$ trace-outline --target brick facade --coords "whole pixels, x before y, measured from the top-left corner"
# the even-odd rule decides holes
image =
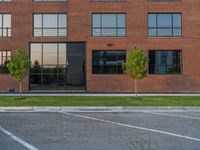
[[[34,2],[31,0],[14,0],[10,3],[0,3],[0,13],[12,13],[12,37],[8,38],[0,37],[0,49],[5,50],[12,50],[13,54],[17,48],[24,49],[28,51],[30,42],[86,42],[87,46],[86,55],[86,79],[87,83],[86,88],[88,92],[130,92],[134,91],[134,82],[125,75],[92,75],[92,71],[91,50],[129,50],[134,44],[144,49],[147,55],[149,49],[160,50],[182,50],[183,64],[183,73],[179,75],[149,75],[143,80],[139,82],[139,91],[144,92],[200,92],[200,69],[199,65],[200,59],[200,54],[199,50],[200,46],[199,39],[200,41],[200,0],[194,0],[190,1],[186,0],[182,0],[181,2],[147,2],[147,0],[126,0],[126,2],[91,2],[91,0],[69,0],[66,2]],[[157,37],[153,38],[148,36],[147,21],[147,15],[150,11],[152,13],[157,12],[161,13],[166,12],[182,12],[182,36],[180,37],[161,38]],[[33,37],[32,34],[32,19],[33,13],[67,13],[68,15],[68,36],[64,38],[58,37],[54,38],[50,37]],[[126,37],[116,37],[112,38],[108,37],[104,38],[91,36],[91,14],[96,12],[97,13],[126,13],[126,27],[127,33]],[[0,91],[3,92],[7,91],[11,88],[18,88],[16,81],[7,75],[0,75]],[[23,91],[29,91],[28,75],[24,80],[23,85]],[[112,43],[112,46],[108,46],[108,43]]]

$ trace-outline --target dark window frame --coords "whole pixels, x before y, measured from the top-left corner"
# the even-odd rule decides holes
[[[66,13],[34,13],[32,16],[32,36],[37,38],[38,37],[67,37],[68,33],[68,14]],[[44,25],[43,26],[44,22],[43,17],[45,15],[57,15],[57,27],[55,28],[45,28],[43,27]],[[34,27],[34,19],[35,15],[41,15],[42,17],[42,27],[40,28]],[[66,27],[59,27],[59,15],[66,15]],[[48,36],[44,35],[44,29],[56,29],[57,35],[52,36]],[[66,29],[66,35],[63,36],[59,36],[59,30],[61,29]],[[43,30],[41,32],[41,36],[35,36],[35,32],[34,31],[35,29],[39,29]]]
[[[5,62],[8,62],[12,54],[11,55],[11,50],[0,50],[1,55],[0,56],[0,75],[9,74],[9,70],[7,68],[5,63],[4,65],[3,58],[5,57],[6,58]],[[6,54],[6,56],[4,56],[3,55],[4,51]],[[10,52],[10,55],[8,55],[8,52]]]
[[[119,72],[120,69],[117,67],[114,69],[118,70],[114,73],[103,73],[102,69],[103,65],[101,65],[101,68],[100,73],[95,73],[94,71],[94,67],[93,69],[94,65],[93,58],[94,60],[93,55],[94,57],[94,52],[105,51],[105,52],[109,51],[113,51],[120,52],[120,51],[125,53],[125,58],[124,62],[128,61],[126,60],[127,58],[127,50],[120,50],[116,49],[118,50],[92,50],[91,61],[92,61],[91,65],[92,75],[102,76],[107,75],[115,75],[113,76],[118,75],[126,75],[122,72]],[[101,58],[102,60],[102,55]],[[117,55],[116,57],[118,57]]]
[[[148,75],[153,76],[155,75],[156,76],[162,75],[160,76],[169,75],[182,75],[183,73],[183,51],[181,49],[175,50],[170,50],[166,49],[168,50],[164,49],[158,50],[152,49],[154,50],[150,49],[149,51],[148,49],[148,60],[149,58],[148,67]],[[150,64],[151,66],[150,61],[149,55],[150,57],[150,51],[173,51],[180,52],[180,62],[178,63],[180,63],[179,67],[180,71],[179,73],[150,73]],[[165,66],[167,67],[168,66],[169,66],[169,65],[162,65]],[[172,66],[174,65],[170,65],[171,67]],[[156,66],[156,64],[153,65]],[[160,64],[159,66],[161,66]]]
[[[148,37],[152,38],[155,37],[171,37],[178,38],[182,37],[183,34],[182,31],[183,33],[182,29],[182,23],[183,25],[182,20],[183,22],[182,17],[182,13],[180,12],[173,12],[165,13],[159,12],[153,13],[155,12],[151,12],[147,14],[147,18],[148,22],[147,20],[148,32],[147,30],[148,34],[147,32]],[[171,27],[158,27],[158,15],[161,14],[159,15],[168,14],[172,16],[171,19]],[[181,27],[173,27],[173,20],[174,22],[173,17],[173,15],[177,15],[178,14],[180,15],[181,23],[180,25]],[[149,27],[149,15],[150,15],[152,14],[156,15],[156,28],[154,27]],[[161,29],[171,29],[171,33],[173,33],[169,36],[158,35],[158,30]],[[150,28],[151,29],[155,29],[156,30],[156,34],[155,36],[151,36],[149,33]],[[179,29],[181,31],[179,36],[174,36],[174,29]]]
[[[0,13],[1,16],[2,14],[1,22],[2,20],[2,22],[1,26],[3,27],[0,27],[1,32],[0,39],[1,37],[4,38],[11,38],[12,37],[12,14],[10,13]],[[4,22],[4,15],[10,15],[11,19],[10,22],[11,20],[10,25],[11,27],[5,27],[3,26]],[[6,30],[6,36],[4,36],[4,32],[3,34],[4,30]],[[10,36],[9,33],[9,29],[10,31]]]
[[[44,87],[48,84],[47,83],[45,84],[43,79],[45,75],[56,75],[56,80],[57,82],[53,83],[57,85],[56,89],[60,88],[59,87],[58,85],[62,85],[62,84],[64,85],[66,81],[66,78],[65,81],[63,83],[59,82],[59,79],[60,75],[63,75],[67,73],[67,66],[68,68],[67,62],[67,58],[65,64],[59,64],[59,44],[66,44],[66,51],[67,49],[67,42],[32,42],[30,43],[29,44],[29,55],[30,59],[29,80],[29,89],[31,89],[31,86],[40,86],[40,89],[46,88]],[[31,70],[34,65],[31,64],[31,44],[41,44],[41,56],[40,73],[34,73],[30,72],[33,70]],[[57,63],[55,64],[44,64],[43,60],[44,58],[44,44],[56,44],[57,49],[56,47],[57,53],[56,51],[57,57],[56,55],[57,59]],[[32,75],[36,75],[41,78],[40,85],[39,83],[37,84],[31,84],[31,76],[34,76]],[[45,69],[47,69],[43,67],[47,67],[50,66],[48,67],[54,66],[56,70],[56,73],[45,73],[44,70]],[[64,67],[65,69],[63,73],[58,72],[60,71],[59,69],[60,67]]]
[[[91,19],[91,36],[94,37],[112,37],[123,38],[127,36],[127,14],[123,12],[113,13],[102,13],[94,12],[93,14],[92,12]],[[102,15],[116,15],[116,27],[102,27]],[[102,30],[105,29],[114,29],[112,28],[116,29],[116,34],[115,36],[109,35],[108,36],[102,35]],[[118,27],[118,19],[117,15],[118,15],[121,14],[125,15],[125,27]],[[100,27],[93,27],[93,15],[100,15]],[[99,36],[95,36],[93,33],[93,29],[100,29],[100,34]],[[125,34],[122,36],[118,35],[118,30],[121,30],[119,29],[123,29],[125,30]]]

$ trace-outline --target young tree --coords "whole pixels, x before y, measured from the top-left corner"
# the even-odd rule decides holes
[[[16,80],[20,82],[19,83],[20,96],[21,98],[21,93],[22,89],[21,84],[22,80],[27,73],[29,68],[29,62],[27,53],[21,50],[17,50],[16,54],[12,56],[11,57],[7,65],[8,70],[10,71],[10,75],[16,79]]]
[[[136,47],[135,47],[129,52],[128,53],[128,57],[127,62],[123,64],[123,67],[125,74],[134,79],[135,79],[135,93],[137,98],[138,89],[137,91],[137,80],[143,79],[146,75],[147,73],[146,68],[145,66],[147,62],[147,58],[144,53],[143,50],[140,49]]]

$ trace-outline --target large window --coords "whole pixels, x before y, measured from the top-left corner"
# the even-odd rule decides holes
[[[126,51],[122,50],[96,50],[92,52],[92,70],[93,74],[122,74],[123,72],[122,65],[126,60]]]
[[[11,51],[0,50],[0,74],[4,74],[9,73],[9,72],[6,66],[7,63],[10,58],[11,54]]]
[[[162,51],[156,50],[150,50],[149,53],[149,60],[150,58],[149,65],[149,74],[180,74],[182,70],[182,52],[179,50],[160,50]]]
[[[125,14],[93,14],[92,17],[92,35],[95,36],[120,36],[122,37],[126,35],[126,23]]]
[[[150,13],[149,15],[148,13],[148,32],[150,37],[180,37],[182,33],[181,28],[181,15],[180,13],[166,14],[154,14]]]
[[[11,2],[13,0],[0,0],[0,2]]]
[[[38,37],[45,36],[66,36],[67,34],[67,14],[34,14],[34,36]]]
[[[40,87],[40,88],[43,87],[56,88],[59,86],[64,86],[66,83],[67,60],[66,53],[66,43],[33,43],[31,44],[30,55],[31,60],[30,79],[31,87],[32,89]]]
[[[11,35],[11,14],[0,14],[0,36],[3,37],[10,37]]]

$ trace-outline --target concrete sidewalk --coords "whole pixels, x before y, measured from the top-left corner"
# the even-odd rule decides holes
[[[124,96],[122,97],[126,96],[128,97],[131,96],[135,96],[135,94],[133,93],[23,93],[22,96]],[[200,96],[200,93],[140,93],[142,94],[138,94],[138,96]],[[19,96],[19,94],[17,93],[12,94],[10,93],[0,93],[0,96]]]
[[[60,111],[71,112],[125,112],[146,112],[184,112],[188,111],[195,112],[200,112],[200,107],[0,107],[0,112],[56,112]]]

